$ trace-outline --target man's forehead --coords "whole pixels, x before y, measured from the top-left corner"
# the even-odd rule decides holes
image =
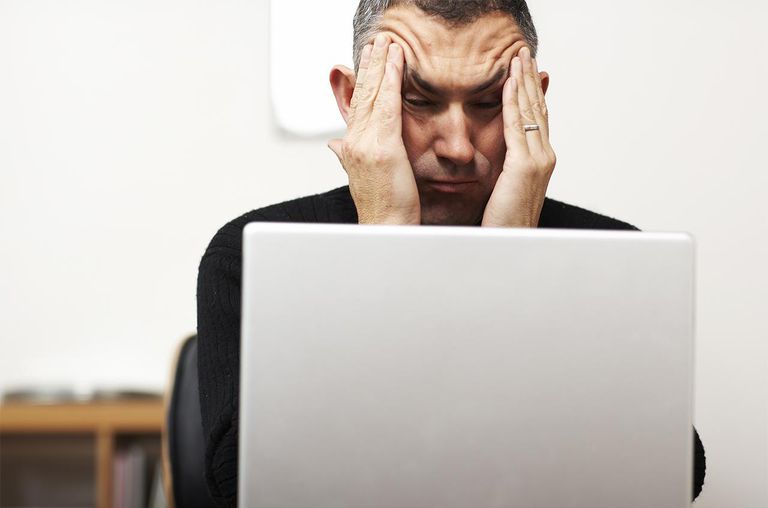
[[[422,88],[440,88],[478,93],[478,89],[491,86],[493,80],[502,80],[512,58],[525,44],[522,34],[513,19],[505,14],[495,13],[480,17],[471,23],[460,25],[451,25],[425,13],[414,6],[400,6],[386,10],[381,21],[381,30],[403,47],[406,63],[406,82],[414,82]]]

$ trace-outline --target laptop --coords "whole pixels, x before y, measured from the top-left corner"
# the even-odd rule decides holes
[[[692,380],[694,317],[694,244],[688,234],[599,231],[253,223],[245,227],[240,409],[239,502],[242,508],[679,508],[690,506],[692,463]]]

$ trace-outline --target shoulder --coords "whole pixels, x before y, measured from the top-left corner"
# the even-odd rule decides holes
[[[315,223],[357,223],[357,216],[355,206],[347,185],[326,192],[285,201],[250,211],[229,222],[217,231],[206,250],[205,257],[231,254],[239,258],[242,246],[242,231],[247,224],[253,222],[292,222]],[[540,221],[540,228],[624,230],[639,230],[635,226],[617,219],[546,197]]]
[[[544,228],[583,229],[616,230],[632,230],[637,231],[639,228],[617,219],[562,202],[548,198],[546,198],[542,211],[539,227]]]
[[[245,226],[252,222],[283,222],[318,223],[357,223],[356,210],[348,186],[321,193],[285,201],[250,211],[227,223],[215,234],[208,247],[206,254],[231,252],[239,256],[242,246],[242,233]]]

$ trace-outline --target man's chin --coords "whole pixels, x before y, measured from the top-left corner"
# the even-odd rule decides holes
[[[475,226],[480,225],[482,218],[482,211],[461,209],[452,208],[444,206],[432,207],[426,207],[422,206],[422,212],[421,221],[422,225],[439,226]]]

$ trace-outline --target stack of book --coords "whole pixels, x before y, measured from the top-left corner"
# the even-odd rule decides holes
[[[162,478],[162,468],[159,461],[152,463],[148,458],[146,450],[140,446],[133,446],[116,453],[113,466],[113,508],[165,508],[167,505],[164,494]]]

